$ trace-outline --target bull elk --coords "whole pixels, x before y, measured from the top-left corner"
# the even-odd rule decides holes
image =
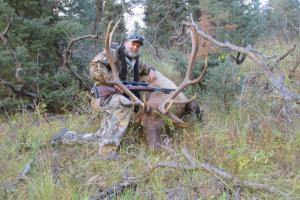
[[[121,83],[118,73],[117,68],[113,60],[110,49],[113,34],[119,22],[119,20],[112,29],[112,22],[109,23],[105,40],[105,50],[112,72],[113,80],[105,82],[109,85],[116,86],[122,90],[124,94],[128,95],[132,101],[132,105],[140,105],[140,109],[137,115],[140,123],[146,136],[148,144],[152,147],[155,148],[159,147],[161,141],[160,136],[163,131],[164,121],[162,115],[168,116],[174,123],[176,125],[180,127],[188,127],[190,124],[182,120],[181,118],[186,111],[193,111],[199,114],[200,113],[200,109],[198,105],[195,101],[196,95],[189,99],[183,95],[182,91],[189,86],[198,83],[203,80],[207,67],[207,58],[200,74],[197,78],[192,79],[192,71],[196,58],[199,47],[199,41],[195,26],[195,22],[192,20],[189,24],[192,41],[192,49],[190,58],[187,66],[187,70],[184,79],[181,84],[177,87],[175,83],[164,76],[161,73],[157,72],[157,80],[149,84],[150,86],[174,88],[177,89],[170,94],[159,93],[155,92],[146,94],[147,96],[143,102],[139,99]],[[141,80],[148,80],[144,78],[141,77]],[[175,110],[174,113],[171,111]]]

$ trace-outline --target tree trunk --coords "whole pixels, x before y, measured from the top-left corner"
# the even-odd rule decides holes
[[[104,11],[103,6],[104,8],[103,4],[103,0],[97,0],[96,3],[96,17],[94,22],[93,33],[96,33],[98,28],[99,28],[99,24],[101,21],[103,17],[103,13]]]

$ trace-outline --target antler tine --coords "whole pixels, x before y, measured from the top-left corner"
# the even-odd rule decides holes
[[[196,92],[193,97],[191,99],[183,100],[176,100],[174,99],[170,100],[169,104],[168,105],[165,110],[165,111],[167,114],[170,110],[173,104],[186,104],[191,102],[195,100],[196,98]]]
[[[193,23],[194,22],[190,23],[191,34],[192,42],[192,50],[188,65],[187,71],[185,76],[184,80],[189,80],[191,79],[192,69],[195,63],[195,61],[199,46],[199,42],[196,31],[195,27]]]
[[[171,110],[171,108],[174,102],[174,99],[171,99],[169,103],[168,104],[168,105],[165,110],[166,114],[167,113]]]
[[[114,81],[118,81],[120,80],[119,77],[116,66],[115,65],[113,58],[110,52],[110,49],[112,37],[115,29],[119,22],[119,21],[116,23],[112,31],[111,30],[111,26],[113,22],[114,21],[110,21],[107,30],[105,40],[105,52],[107,57],[110,64],[110,65],[112,72],[114,80]]]
[[[121,83],[119,76],[116,65],[115,66],[114,60],[111,54],[110,49],[113,36],[114,32],[116,29],[120,21],[119,19],[117,22],[111,30],[111,26],[113,22],[114,21],[110,21],[107,30],[105,40],[105,52],[107,57],[112,71],[113,79],[112,81],[106,81],[106,84],[114,86],[115,84],[119,88],[133,100],[132,104],[128,104],[127,106],[132,105],[140,105],[143,107],[144,105],[122,82]]]
[[[192,124],[190,124],[186,122],[185,122],[172,113],[171,112],[166,114],[168,115],[166,116],[170,117],[171,120],[178,126],[182,128],[186,128],[190,126]]]

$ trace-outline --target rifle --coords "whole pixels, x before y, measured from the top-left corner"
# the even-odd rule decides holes
[[[131,91],[141,91],[158,92],[162,92],[166,94],[168,94],[176,90],[176,89],[163,88],[155,87],[150,87],[147,82],[143,82],[127,81],[122,81],[123,84]],[[120,94],[120,92],[115,88],[111,86],[94,86],[92,90],[92,92],[95,96],[96,98],[103,97],[114,94]]]

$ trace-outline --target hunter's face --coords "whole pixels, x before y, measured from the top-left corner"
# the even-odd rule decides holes
[[[138,56],[140,52],[141,46],[142,46],[140,42],[134,41],[127,41],[124,43],[125,49],[125,54],[128,56],[133,58]]]

